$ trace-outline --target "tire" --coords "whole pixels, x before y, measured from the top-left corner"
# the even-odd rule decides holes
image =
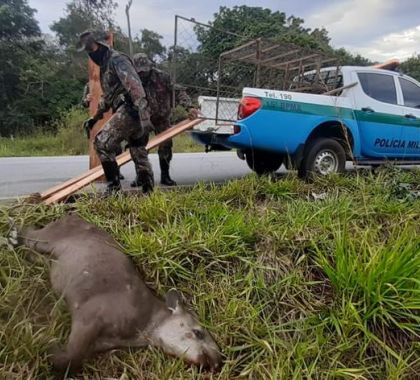
[[[269,174],[274,172],[278,170],[283,162],[283,157],[282,155],[264,151],[254,150],[250,150],[245,153],[245,159],[250,169],[257,173],[259,175]]]
[[[319,175],[323,176],[335,173],[341,173],[345,171],[346,155],[345,150],[339,142],[330,138],[320,138],[309,142],[302,162],[298,172],[299,176],[307,179],[314,175]]]

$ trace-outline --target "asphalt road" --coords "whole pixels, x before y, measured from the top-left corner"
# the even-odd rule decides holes
[[[88,169],[89,156],[64,156],[60,157],[34,157],[0,158],[0,201],[24,196],[33,193],[43,191],[72,177],[79,175]],[[171,175],[179,185],[190,185],[200,181],[220,183],[230,179],[239,178],[251,173],[246,163],[238,158],[234,152],[212,152],[208,153],[175,153],[171,165]],[[129,183],[135,178],[134,164],[130,162],[121,168],[126,180],[122,181],[123,188],[130,189]],[[157,154],[150,154],[150,159],[154,170],[156,184],[160,179],[160,172]],[[350,162],[346,162],[346,170],[353,170],[355,166]],[[283,165],[278,172],[282,173],[286,172]]]
[[[88,156],[66,156],[64,157],[34,157],[0,158],[0,199],[8,199],[23,196],[31,193],[43,191],[54,185],[80,174],[88,169]],[[179,185],[190,185],[199,181],[212,182],[222,182],[229,179],[241,177],[251,172],[244,161],[238,159],[235,153],[229,152],[211,152],[209,153],[182,153],[174,154],[171,166],[171,175]],[[122,167],[122,172],[126,179],[123,182],[123,187],[129,188],[129,183],[135,178],[134,163],[130,162]],[[150,154],[150,159],[154,170],[156,183],[160,178],[160,173],[157,154]]]

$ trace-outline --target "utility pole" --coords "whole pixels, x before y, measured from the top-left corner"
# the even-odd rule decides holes
[[[130,57],[133,57],[134,52],[133,51],[133,45],[131,32],[130,17],[129,13],[133,0],[129,0],[127,5],[126,6],[125,10],[126,12],[128,28],[129,44],[129,53]]]

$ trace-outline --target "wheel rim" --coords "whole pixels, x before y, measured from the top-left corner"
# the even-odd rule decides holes
[[[318,153],[315,159],[314,164],[314,171],[322,175],[327,175],[338,171],[338,158],[336,154],[332,151],[328,150],[323,150]]]

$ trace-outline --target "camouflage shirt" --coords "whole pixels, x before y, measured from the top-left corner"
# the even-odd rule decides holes
[[[108,49],[100,67],[100,81],[103,93],[98,108],[95,118],[101,119],[104,113],[111,109],[115,112],[120,105],[127,103],[133,107],[137,112],[147,106],[146,94],[141,81],[129,57],[112,49]]]
[[[173,88],[169,74],[156,68],[152,68],[148,77],[142,80],[143,85],[145,90],[149,107],[152,115],[158,115],[164,117],[168,117],[171,111]],[[192,107],[191,100],[184,89],[175,87],[176,103],[175,105],[180,105],[186,108]]]
[[[170,76],[165,72],[155,68],[150,69],[150,75],[145,79],[142,80],[146,93],[148,104],[152,115],[158,115],[165,116],[170,114],[171,108],[172,87],[171,85]]]
[[[180,86],[175,86],[176,105],[180,105],[185,108],[188,109],[193,107],[192,102],[190,97],[187,93],[185,88]]]

